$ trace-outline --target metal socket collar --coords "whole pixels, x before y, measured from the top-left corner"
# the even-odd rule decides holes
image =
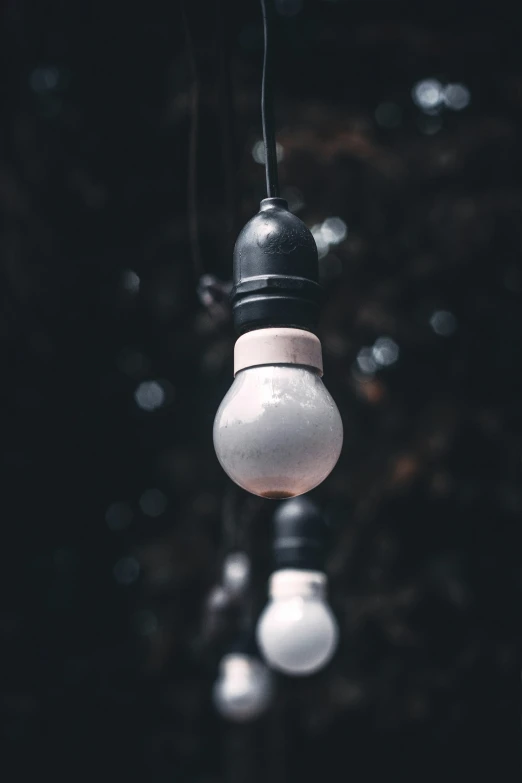
[[[288,328],[265,328],[246,333],[239,337],[235,344],[234,351],[234,375],[244,369],[256,366],[281,364],[308,367],[322,376],[323,371],[321,343],[315,335],[302,329]]]

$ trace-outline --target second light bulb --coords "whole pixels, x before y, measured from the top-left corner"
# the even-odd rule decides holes
[[[333,656],[338,642],[338,625],[327,601],[327,578],[324,572],[325,547],[327,535],[327,524],[318,507],[305,496],[282,502],[276,510],[273,520],[274,527],[273,552],[275,570],[269,581],[269,601],[257,624],[257,642],[266,662],[273,668],[286,674],[301,676],[313,674],[325,666]]]

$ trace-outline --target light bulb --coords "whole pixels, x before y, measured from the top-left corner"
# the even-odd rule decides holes
[[[320,341],[313,334],[297,329],[274,329],[255,330],[240,337],[235,348],[235,380],[219,407],[214,424],[214,445],[220,463],[232,480],[253,494],[274,499],[294,497],[313,489],[327,477],[339,458],[343,437],[342,421],[335,403],[321,380],[322,364]]]
[[[338,627],[334,616],[326,601],[326,576],[322,572],[293,569],[283,569],[273,574],[270,581],[270,601],[260,617],[257,627],[257,640],[265,661],[273,668],[289,675],[309,675],[323,668],[334,654],[338,640]]]
[[[234,597],[238,597],[245,592],[249,582],[250,576],[250,560],[248,556],[245,552],[238,551],[229,553],[224,560],[222,572],[222,578],[223,586],[228,593]]]
[[[245,722],[256,719],[264,712],[271,702],[273,691],[272,677],[268,669],[261,661],[246,654],[233,653],[225,656],[220,663],[220,670],[218,678],[214,686],[213,697],[215,707],[222,716],[230,720],[241,722]]]

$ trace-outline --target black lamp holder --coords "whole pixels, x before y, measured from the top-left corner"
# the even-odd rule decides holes
[[[314,331],[317,325],[320,296],[317,247],[312,234],[303,222],[289,211],[287,201],[279,197],[277,166],[277,155],[273,109],[271,26],[273,17],[272,0],[261,0],[264,26],[264,51],[261,110],[265,151],[265,165],[268,197],[261,201],[260,211],[245,226],[238,237],[234,251],[233,288],[231,298],[235,328],[239,334],[255,329],[271,327],[293,327]]]
[[[322,514],[316,505],[306,495],[282,502],[276,510],[273,520],[274,529],[273,550],[275,570],[288,569],[293,569],[323,571],[324,567],[326,546],[328,534],[328,527]]]

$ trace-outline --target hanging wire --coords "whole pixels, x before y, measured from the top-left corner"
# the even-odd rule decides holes
[[[277,197],[279,193],[276,144],[273,111],[273,89],[272,58],[271,25],[273,17],[272,6],[273,0],[261,0],[264,31],[264,52],[262,82],[262,91],[261,106],[263,133],[265,152],[265,166],[268,197]]]
[[[197,206],[197,158],[199,123],[199,81],[193,40],[185,7],[181,2],[181,14],[190,72],[192,81],[190,92],[190,109],[191,113],[190,126],[187,193],[188,207],[189,230],[192,260],[196,276],[200,277],[203,272],[203,268],[200,249]]]
[[[222,159],[224,175],[225,219],[224,225],[226,230],[227,251],[231,256],[238,231],[237,220],[237,183],[238,161],[238,147],[236,139],[235,105],[234,100],[231,67],[231,35],[230,26],[227,22],[227,0],[216,0],[216,24],[219,58],[218,94],[219,98],[219,117],[221,129],[221,141]]]

